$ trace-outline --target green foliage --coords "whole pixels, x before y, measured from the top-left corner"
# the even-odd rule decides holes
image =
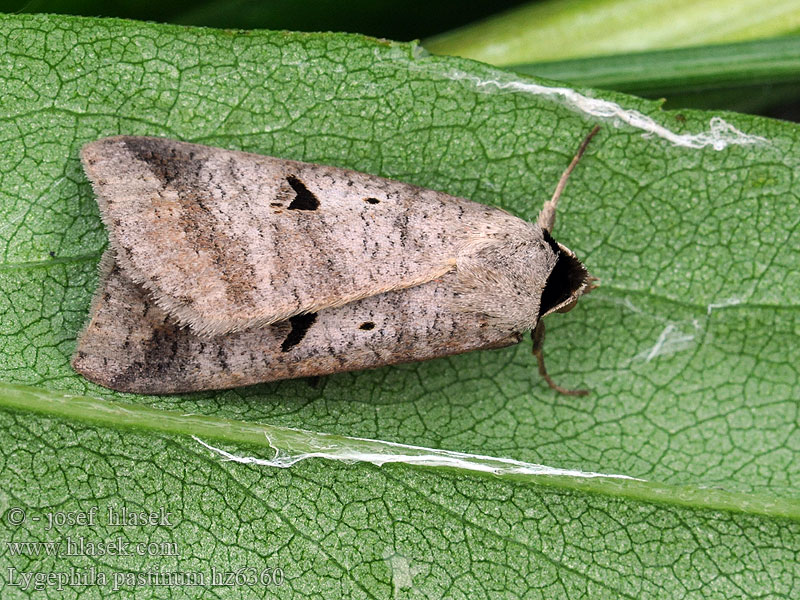
[[[758,0],[558,0],[546,0],[527,4],[490,18],[437,36],[426,41],[425,46],[435,53],[460,56],[499,65],[507,65],[582,57],[619,54],[648,50],[724,43],[780,36],[797,33],[800,28],[800,8],[794,0],[774,0],[767,5]]]
[[[791,100],[797,96],[800,79],[800,35],[726,44],[624,54],[520,65],[508,67],[520,73],[569,82],[574,85],[604,88],[652,98],[667,98],[667,107],[716,108],[722,106],[742,112],[755,112],[760,107],[777,105],[782,99]]]
[[[461,59],[429,57],[419,47],[347,35],[220,31],[119,21],[45,16],[0,18],[0,353],[0,509],[3,540],[63,540],[67,534],[103,542],[117,538],[177,542],[179,556],[12,557],[7,546],[0,548],[2,598],[28,596],[9,581],[9,568],[39,572],[95,568],[108,573],[281,567],[287,579],[283,587],[238,586],[217,590],[219,597],[638,597],[796,596],[798,583],[800,451],[797,402],[800,324],[795,290],[800,288],[798,130],[792,124],[733,114],[661,112],[655,103],[605,92],[592,103],[542,82]],[[533,220],[583,136],[595,122],[603,126],[567,187],[554,235],[582,258],[601,285],[569,314],[549,318],[546,353],[552,376],[562,385],[592,389],[589,398],[556,397],[538,377],[528,344],[405,366],[234,390],[173,397],[142,397],[112,393],[73,374],[67,363],[96,285],[96,264],[108,240],[76,153],[83,143],[110,134],[156,135],[362,170],[498,205]],[[618,473],[647,481],[527,476],[492,476],[455,466],[443,468],[312,459],[284,468],[225,461],[190,435],[237,455],[270,459],[275,452],[258,433],[260,423],[277,451],[293,453],[291,427],[309,431],[303,453],[326,444],[325,432],[362,459],[366,447],[348,438],[366,438],[517,461],[585,472]],[[48,531],[46,520],[12,527],[5,515],[21,506],[30,517],[113,505],[139,511],[165,507],[175,515],[169,527],[65,526]],[[142,598],[201,595],[192,588],[144,586],[135,591]],[[106,597],[108,588],[67,588],[76,597]],[[758,140],[727,132],[717,118]],[[740,143],[708,145],[725,137]]]

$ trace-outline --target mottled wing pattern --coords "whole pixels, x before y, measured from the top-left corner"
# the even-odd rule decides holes
[[[383,292],[411,287],[438,278],[454,268],[457,251],[470,238],[509,229],[509,223],[519,220],[498,209],[405,184],[357,172],[156,138],[122,136],[102,139],[86,145],[82,152],[84,167],[93,184],[117,259],[127,275],[150,291],[155,302],[179,324],[187,324],[200,335],[218,335],[283,321],[294,315],[339,306]]]
[[[169,315],[156,305],[143,287],[135,283],[115,264],[109,254],[104,260],[104,274],[93,303],[91,319],[81,336],[72,363],[77,371],[98,384],[121,391],[148,394],[161,394],[235,387],[261,382],[376,367],[466,352],[475,349],[497,348],[516,343],[522,338],[518,332],[492,326],[484,315],[453,310],[454,272],[416,287],[386,292],[345,305],[295,317],[260,328],[202,338],[189,328],[177,326]]]

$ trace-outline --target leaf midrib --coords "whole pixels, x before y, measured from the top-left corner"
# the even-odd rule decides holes
[[[369,453],[380,452],[386,457],[393,448],[415,448],[389,442],[307,431],[266,424],[238,421],[212,416],[191,415],[134,404],[125,404],[101,398],[71,394],[29,386],[0,383],[0,407],[17,412],[22,411],[58,418],[75,420],[111,428],[129,428],[151,432],[218,440],[232,445],[260,447],[271,452],[275,449],[299,452],[298,448],[306,447],[308,452],[331,446],[353,445],[357,452]],[[549,474],[491,473],[449,466],[422,465],[409,463],[408,466],[447,470],[468,475],[486,475],[525,484],[604,495],[614,498],[707,510],[716,510],[800,521],[800,499],[736,492],[698,486],[681,486],[641,480],[606,477],[581,477]],[[474,455],[474,460],[490,464],[494,458]]]

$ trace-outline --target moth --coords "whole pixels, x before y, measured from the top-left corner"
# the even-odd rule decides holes
[[[592,278],[574,253],[551,237],[557,203],[569,176],[597,128],[586,137],[534,224],[500,209],[400,182],[340,168],[300,162],[152,137],[118,136],[96,140],[82,147],[81,160],[94,189],[110,242],[101,262],[100,284],[91,304],[89,321],[79,337],[71,366],[88,379],[116,391],[161,394],[228,388],[269,381],[363,369],[517,344],[530,329],[540,371],[550,386],[563,393],[582,394],[586,391],[561,389],[547,374],[543,361],[544,315],[570,309],[592,286]]]

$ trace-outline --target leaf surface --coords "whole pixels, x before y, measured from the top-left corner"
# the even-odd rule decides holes
[[[657,104],[622,95],[573,90],[461,59],[429,57],[420,47],[346,35],[216,31],[120,21],[46,16],[0,17],[0,353],[0,503],[4,541],[114,540],[176,542],[177,555],[51,557],[0,548],[3,597],[27,597],[14,573],[96,569],[105,573],[177,572],[282,568],[283,586],[237,585],[214,588],[220,597],[547,597],[790,597],[797,592],[800,535],[798,397],[799,182],[797,126],[735,114],[661,112]],[[108,240],[77,155],[82,143],[110,134],[155,135],[361,170],[493,204],[533,221],[585,133],[597,122],[602,128],[567,185],[554,235],[582,259],[601,284],[569,314],[549,317],[545,350],[551,374],[561,385],[590,388],[591,397],[556,397],[538,377],[529,344],[429,362],[213,393],[156,398],[118,394],[90,384],[71,371],[68,362],[97,282],[96,265]],[[89,510],[172,511],[170,526],[62,525],[47,530],[47,514]],[[194,587],[123,583],[121,587],[145,597],[184,597]],[[288,468],[228,460],[213,447],[243,459],[303,458]],[[74,596],[104,597],[111,585],[65,586]],[[511,459],[522,471],[496,473],[469,465],[493,465]],[[13,526],[7,517],[15,507],[25,510],[25,522]],[[590,477],[586,474],[616,474],[638,479]],[[407,454],[435,456],[421,465]]]

